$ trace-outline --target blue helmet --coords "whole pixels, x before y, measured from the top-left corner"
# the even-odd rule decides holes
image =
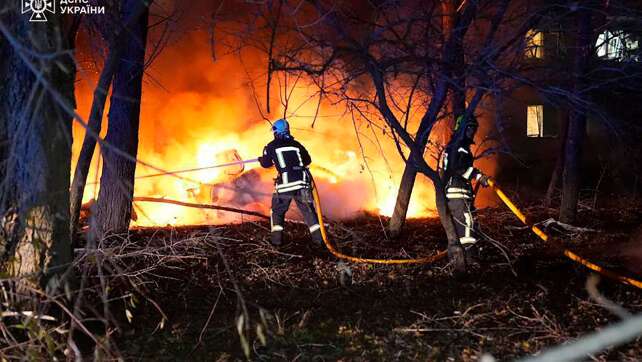
[[[278,120],[274,122],[272,126],[272,130],[276,136],[288,136],[290,133],[289,123],[284,119],[278,119]]]

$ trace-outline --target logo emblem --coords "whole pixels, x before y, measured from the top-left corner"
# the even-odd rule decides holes
[[[30,22],[47,22],[46,12],[55,13],[55,0],[22,0],[22,12],[23,14],[31,12]]]

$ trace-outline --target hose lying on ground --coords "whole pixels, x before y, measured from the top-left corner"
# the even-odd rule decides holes
[[[604,268],[576,254],[564,247],[557,241],[550,237],[541,229],[536,225],[529,223],[526,216],[508,197],[496,184],[491,178],[487,181],[489,185],[497,195],[516,216],[520,221],[526,225],[539,237],[544,241],[555,243],[559,247],[561,248],[564,255],[570,259],[582,265],[607,277],[632,286],[642,289],[642,282],[629,277],[623,276],[610,270]]]
[[[331,254],[340,259],[341,259],[357,263],[382,264],[426,264],[435,262],[447,256],[447,251],[441,251],[434,255],[428,257],[412,259],[376,259],[356,257],[347,255],[340,252],[329,242],[327,233],[323,219],[321,204],[316,185],[313,180],[312,185],[312,192],[316,211],[324,244]]]
[[[425,264],[434,262],[446,256],[448,252],[442,251],[429,257],[414,259],[375,259],[355,257],[344,254],[340,252],[329,242],[322,216],[320,198],[314,180],[312,190],[317,215],[319,220],[320,229],[325,246],[332,254],[338,258],[354,262],[361,263],[390,264]],[[566,257],[582,265],[607,277],[638,288],[642,288],[642,282],[629,277],[624,276],[602,267],[582,257],[563,247],[556,242],[561,249]],[[488,184],[502,201],[506,204],[511,211],[540,238],[545,241],[555,242],[555,241],[536,225],[528,223],[526,216],[521,211],[495,183],[492,179],[488,179]]]

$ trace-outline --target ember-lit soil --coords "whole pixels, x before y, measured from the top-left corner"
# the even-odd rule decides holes
[[[324,247],[312,243],[303,224],[288,224],[288,243],[278,249],[267,244],[268,222],[250,222],[226,226],[136,229],[132,233],[130,240],[137,246],[173,245],[165,249],[167,259],[140,257],[130,263],[131,271],[142,270],[139,278],[144,296],[139,297],[135,307],[127,306],[134,318],[129,324],[125,317],[124,302],[111,308],[123,327],[116,340],[125,358],[148,360],[244,360],[243,343],[237,328],[238,318],[245,308],[249,316],[242,329],[252,360],[477,360],[486,352],[503,361],[528,355],[586,334],[618,320],[589,297],[585,284],[590,273],[583,267],[565,258],[526,229],[504,208],[478,210],[481,229],[506,251],[506,256],[488,241],[484,241],[480,259],[481,265],[463,279],[454,279],[445,259],[432,265],[406,266],[384,266],[348,263],[352,277]],[[582,231],[565,243],[569,248],[601,264],[635,276],[640,277],[642,241],[636,233],[641,233],[642,207],[632,202],[625,207],[601,209],[582,208],[577,225],[596,231]],[[397,241],[387,240],[382,227],[387,220],[365,215],[349,222],[331,223],[329,229],[333,241],[347,254],[371,257],[409,257],[430,255],[445,248],[444,235],[437,219],[409,220],[405,233]],[[603,279],[597,287],[603,295],[632,312],[642,312],[642,290]],[[638,360],[642,358],[642,339],[593,357],[599,360]],[[537,222],[554,215],[554,210],[533,207],[527,210]],[[156,302],[169,318],[160,329],[161,315],[149,299]],[[144,272],[143,267],[155,263],[162,265]]]

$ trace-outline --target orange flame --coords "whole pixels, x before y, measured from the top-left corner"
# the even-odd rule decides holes
[[[138,158],[165,170],[176,170],[204,167],[231,161],[235,152],[243,159],[256,158],[261,154],[263,147],[272,137],[268,122],[262,120],[253,97],[253,90],[248,84],[248,75],[262,71],[266,66],[259,56],[244,58],[242,64],[237,57],[230,56],[212,61],[205,35],[197,33],[165,49],[148,71],[155,80],[144,82],[140,125]],[[292,91],[287,112],[293,135],[308,148],[313,160],[311,171],[316,177],[328,216],[345,219],[365,210],[387,216],[392,214],[404,165],[392,140],[381,131],[368,128],[367,124],[357,124],[359,141],[355,134],[355,127],[342,105],[322,103],[315,125],[311,125],[317,110],[318,98],[314,97],[314,87],[301,79]],[[135,196],[162,197],[190,202],[225,204],[268,213],[275,170],[263,170],[257,163],[246,165],[243,174],[239,166],[180,174],[195,182],[168,176],[140,179],[135,182]],[[241,216],[208,210],[190,209],[175,205],[152,203],[135,203],[138,219],[132,226],[227,223],[240,220]],[[434,192],[429,181],[420,176],[416,182],[408,217],[434,216]],[[79,114],[88,115],[96,76],[81,71],[76,91]],[[84,133],[80,127],[74,126],[74,158],[78,154]],[[87,186],[84,196],[85,202],[97,196],[95,187]],[[94,157],[88,180],[96,180],[98,158]],[[279,119],[284,113],[284,105],[280,104],[270,117]],[[139,165],[136,175],[140,176],[157,172]],[[272,99],[273,106],[280,100],[276,89]]]

